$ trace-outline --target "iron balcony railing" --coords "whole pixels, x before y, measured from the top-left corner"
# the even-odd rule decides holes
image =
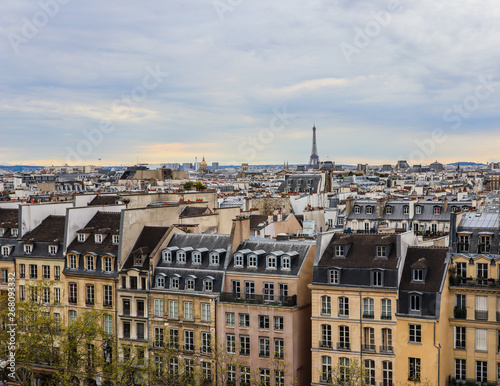
[[[293,307],[297,306],[297,295],[287,296],[282,295],[252,294],[241,294],[229,292],[222,292],[220,295],[220,301],[224,302],[233,303],[238,303],[272,305],[278,305],[288,307]]]

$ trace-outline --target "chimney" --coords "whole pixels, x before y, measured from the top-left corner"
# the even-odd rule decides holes
[[[237,249],[240,243],[250,238],[250,218],[246,218],[238,216],[233,221],[231,233],[230,238],[231,252],[230,250],[231,257]]]
[[[348,198],[346,201],[346,206],[345,210],[346,218],[349,215],[353,208],[354,204],[354,198]]]
[[[448,207],[448,199],[446,196],[443,201],[443,210],[446,214]]]
[[[383,213],[385,205],[385,199],[382,198],[377,200],[376,211],[376,218],[381,218],[383,217]]]

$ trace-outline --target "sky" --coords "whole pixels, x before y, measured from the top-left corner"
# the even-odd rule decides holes
[[[50,165],[73,164],[115,165],[136,163],[193,162],[196,157],[227,164],[307,163],[311,153],[313,124],[317,129],[317,149],[321,161],[331,160],[339,164],[394,164],[401,158],[412,164],[465,161],[486,162],[499,161],[500,129],[500,2],[495,0],[433,1],[273,0],[245,0],[97,1],[53,0],[25,1],[7,0],[0,2],[0,164]]]

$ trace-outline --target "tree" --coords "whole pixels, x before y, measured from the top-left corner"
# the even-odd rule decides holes
[[[204,184],[200,181],[198,181],[195,186],[197,191],[199,191],[207,189],[207,186],[203,185]]]
[[[355,359],[339,358],[339,364],[331,369],[331,372],[326,373],[320,372],[319,376],[321,380],[325,381],[335,386],[365,386],[371,383],[366,382],[367,370]]]
[[[194,182],[192,181],[187,181],[187,182],[183,184],[183,188],[186,190],[188,190],[192,188],[194,184]]]

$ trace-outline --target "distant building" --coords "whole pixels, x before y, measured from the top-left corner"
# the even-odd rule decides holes
[[[201,162],[200,163],[199,170],[197,171],[203,172],[205,173],[209,171],[207,162],[205,160],[204,155],[203,158]]]
[[[247,171],[249,170],[249,166],[248,163],[242,163],[241,170],[243,171]]]
[[[192,170],[193,166],[192,163],[184,163],[183,162],[182,167],[184,171],[188,171]]]
[[[443,165],[437,161],[436,161],[430,165],[430,170],[433,171],[443,171],[445,169]]]
[[[400,170],[409,169],[410,167],[406,160],[400,160],[397,162],[396,169],[396,170]]]
[[[214,171],[219,169],[219,162],[213,162],[212,165],[212,170]]]

